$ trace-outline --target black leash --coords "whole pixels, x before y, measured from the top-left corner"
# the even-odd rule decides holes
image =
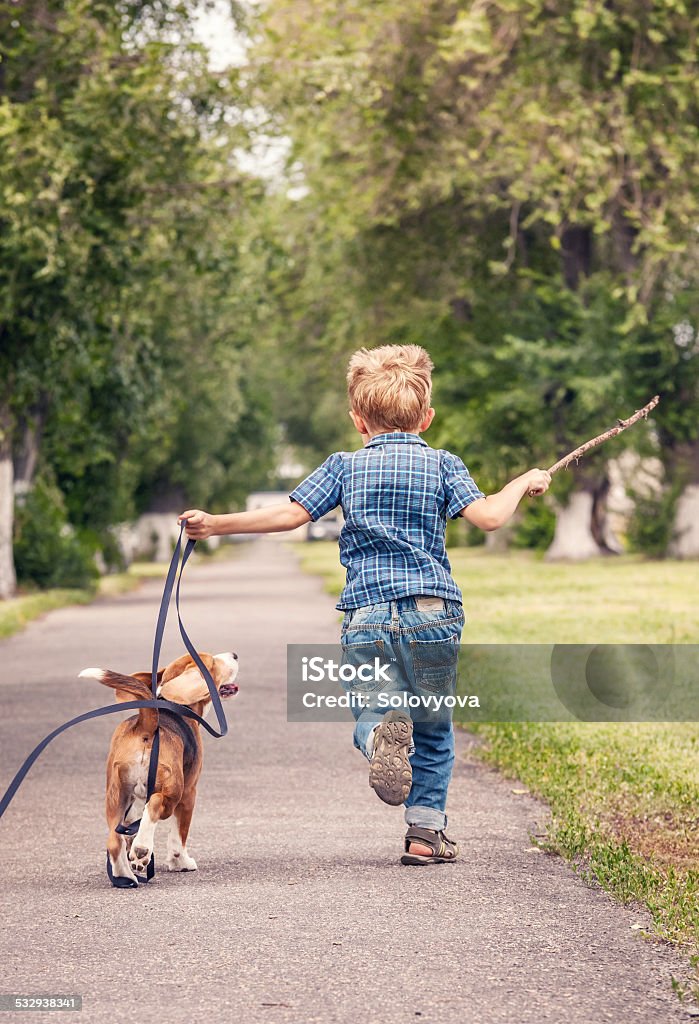
[[[212,737],[221,738],[227,734],[228,727],[220,696],[212,676],[195,649],[185,630],[180,613],[180,585],[184,568],[197,542],[188,538],[180,566],[180,558],[185,525],[183,521],[167,574],[160,606],[154,639],[151,687],[154,699],[121,702],[89,711],[70,720],[47,735],[31,752],[15,775],[0,801],[0,819],[6,810],[31,767],[43,751],[54,738],[73,726],[90,719],[128,710],[144,708],[166,709],[181,717],[197,721]],[[175,599],[179,630],[185,646],[207,684],[219,727],[218,731],[188,707],[156,697],[158,664],[171,597],[176,577]],[[148,772],[146,805],[154,791],[157,773],[160,740],[158,724],[154,733]],[[113,875],[109,858],[107,854],[107,870],[110,880],[117,887],[137,886],[131,879]],[[127,825],[118,825],[115,831],[132,836],[138,830],[139,821]],[[152,855],[145,876],[136,876],[148,882],[153,876],[155,867]]]

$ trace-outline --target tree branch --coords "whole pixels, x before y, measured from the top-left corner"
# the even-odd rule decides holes
[[[601,444],[631,426],[642,418],[646,419],[648,415],[659,403],[660,398],[657,394],[642,408],[638,410],[626,420],[618,419],[616,425],[598,436],[586,442],[553,464],[548,470],[551,475],[560,469],[566,469],[573,460],[577,461],[591,449]]]

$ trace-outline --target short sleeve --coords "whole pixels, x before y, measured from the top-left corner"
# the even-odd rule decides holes
[[[457,456],[449,452],[443,451],[441,460],[442,472],[442,477],[446,498],[446,512],[448,517],[453,519],[458,518],[461,510],[479,498],[485,497],[484,493],[479,489],[462,460]]]
[[[342,491],[342,471],[343,465],[341,453],[335,453],[330,456],[292,491],[289,496],[290,501],[296,501],[304,507],[314,521],[336,508],[340,504]]]

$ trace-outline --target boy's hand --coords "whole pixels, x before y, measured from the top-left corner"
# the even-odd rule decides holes
[[[546,470],[536,468],[531,470],[526,474],[527,480],[527,492],[529,496],[538,496],[544,494],[548,488],[551,481],[551,474]]]
[[[208,539],[214,532],[214,516],[202,510],[195,509],[186,511],[178,517],[178,521],[187,520],[186,530],[185,531],[188,538],[199,540]]]

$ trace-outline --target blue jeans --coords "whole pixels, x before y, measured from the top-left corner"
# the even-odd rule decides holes
[[[386,704],[394,694],[413,694],[416,699],[453,695],[456,691],[458,652],[464,621],[462,605],[458,601],[419,595],[361,607],[346,612],[342,624],[341,640],[344,664],[370,664],[377,658],[390,666],[382,679],[358,679],[343,684],[346,690],[359,695],[366,706],[351,702],[355,719],[354,744],[366,757],[372,756],[367,743],[372,732],[387,712]],[[439,712],[407,709],[413,720],[413,750],[410,754],[413,780],[411,791],[405,802],[405,819],[408,824],[440,831],[446,827],[446,800],[454,759],[454,739],[451,708],[441,708]]]

